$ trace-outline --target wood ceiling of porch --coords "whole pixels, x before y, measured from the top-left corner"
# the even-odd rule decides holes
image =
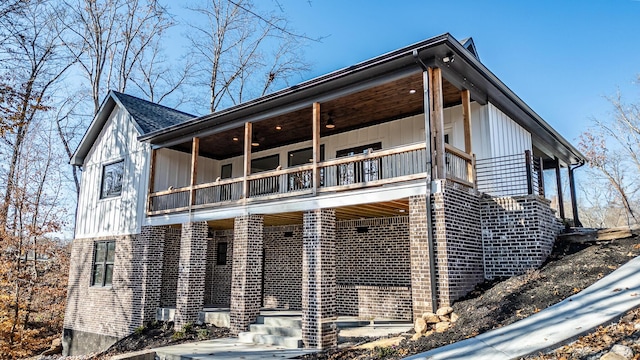
[[[402,118],[423,112],[423,97],[422,72],[413,75],[320,104],[321,112],[321,137],[337,134],[359,128]],[[260,145],[251,149],[255,152],[312,139],[312,107],[296,111],[261,121],[253,124],[253,133]],[[243,155],[244,127],[201,138],[199,147],[201,155],[219,160]],[[443,98],[445,107],[453,106],[461,103],[460,90],[443,78]],[[174,147],[174,149],[191,153],[191,143],[185,143]],[[325,125],[330,115],[335,123],[335,129],[327,129]],[[415,89],[415,93],[409,92]]]
[[[350,220],[371,218],[401,216],[408,215],[409,207],[407,198],[393,201],[349,206],[336,208],[336,220]],[[264,226],[276,226],[302,224],[303,218],[303,212],[288,212],[290,213],[272,214],[264,215]],[[234,218],[229,219],[210,221],[209,226],[216,230],[233,229]]]

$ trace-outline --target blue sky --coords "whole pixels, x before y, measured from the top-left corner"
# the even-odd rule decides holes
[[[628,100],[637,100],[640,93],[640,86],[635,84],[640,73],[640,0],[526,1],[446,1],[306,0],[277,0],[296,29],[312,37],[325,37],[321,42],[311,43],[306,52],[307,58],[313,65],[307,79],[347,66],[424,39],[448,32],[459,40],[472,35],[482,62],[519,96],[572,143],[588,125],[592,116],[605,117],[610,109],[603,96],[616,94],[618,87]],[[275,1],[257,0],[260,6],[275,8]]]

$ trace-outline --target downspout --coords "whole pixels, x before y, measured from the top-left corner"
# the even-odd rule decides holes
[[[574,175],[574,171],[579,168],[585,165],[586,162],[582,159],[579,164],[573,168],[569,165],[568,167],[569,171],[570,189],[572,202],[572,208],[574,224],[575,227],[583,227],[583,226],[579,219],[576,193]]]
[[[433,226],[431,196],[433,177],[431,169],[432,158],[431,149],[431,123],[429,94],[430,88],[430,80],[427,74],[428,67],[419,56],[417,50],[413,50],[412,54],[416,62],[423,70],[423,82],[424,86],[423,103],[425,122],[425,134],[427,161],[427,186],[426,208],[427,230],[428,251],[429,261],[432,309],[435,313],[438,307],[437,294],[437,283],[435,257],[435,251],[433,235]]]

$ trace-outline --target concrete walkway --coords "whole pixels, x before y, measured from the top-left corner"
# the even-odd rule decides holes
[[[640,306],[640,256],[630,261],[612,273],[581,292],[561,302],[527,318],[507,326],[446,346],[405,358],[409,360],[436,359],[468,359],[491,360],[512,359],[535,353],[544,352],[569,341],[603,324],[611,322],[633,308]]]
[[[268,359],[288,359],[298,357],[308,353],[315,352],[314,350],[292,349],[287,349],[275,346],[263,345],[240,343],[237,338],[224,338],[218,339],[189,343],[153,349],[160,360],[211,359],[243,359],[247,360]]]

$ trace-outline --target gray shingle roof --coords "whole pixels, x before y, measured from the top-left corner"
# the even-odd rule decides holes
[[[118,92],[112,91],[114,95],[126,109],[136,122],[140,128],[142,135],[171,126],[179,124],[190,120],[196,117],[196,116],[183,112],[161,105],[138,98],[133,96]]]

